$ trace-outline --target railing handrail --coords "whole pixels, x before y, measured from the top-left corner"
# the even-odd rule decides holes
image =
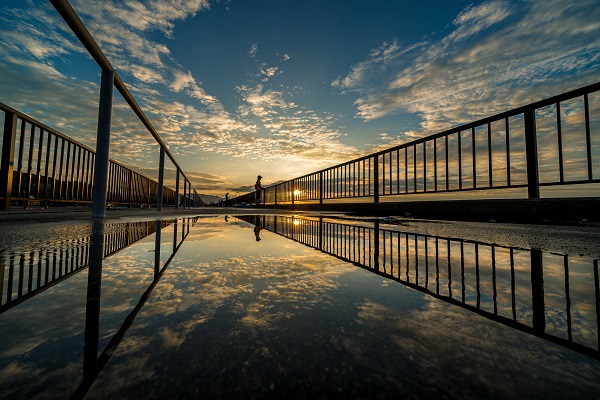
[[[527,189],[528,199],[539,199],[541,187],[593,184],[600,183],[593,147],[598,133],[592,126],[590,95],[600,91],[600,82],[591,84],[445,130],[302,175],[265,186],[262,203],[291,202],[292,206],[298,201],[317,201],[322,205],[324,201],[366,197],[372,197],[374,203],[380,203],[380,196],[396,196],[431,193],[465,192],[478,190]],[[585,133],[584,153],[576,159],[565,159],[565,154],[575,146],[563,140],[563,133],[576,124],[580,124]],[[558,163],[543,158],[538,148],[551,146],[547,140],[539,143],[538,131],[557,141],[558,149]],[[565,120],[565,111],[560,109],[563,103],[581,113],[582,121],[577,123]],[[259,197],[253,198],[254,191],[231,199],[230,202],[259,202]],[[567,166],[577,161],[582,167],[567,174]],[[548,120],[555,126],[552,132],[546,125]],[[576,105],[570,105],[569,100],[580,100]],[[538,121],[542,121],[541,130],[537,128]],[[539,113],[550,107],[551,111]]]
[[[554,104],[600,90],[600,82],[592,84],[563,93],[503,112],[468,123],[451,128],[434,134],[376,152],[332,166],[290,179],[279,182],[264,188],[270,188],[294,180],[308,177],[323,172],[381,155],[397,150],[409,147],[454,133],[466,130],[489,123],[521,114],[527,110],[542,108]]]
[[[95,149],[85,145],[54,129],[45,124],[44,124],[28,115],[21,112],[1,102],[0,103],[0,111],[7,111],[14,114],[19,118],[55,135],[94,154],[96,153]],[[124,168],[132,171],[138,175],[151,181],[154,181],[154,178],[149,177],[135,170],[131,167],[124,164],[109,157],[110,162]],[[168,189],[174,190],[165,185],[163,186]]]
[[[110,63],[77,14],[67,0],[49,0],[53,5],[99,66],[103,69],[114,73],[114,85],[140,120],[152,135],[161,147],[165,149],[166,154],[185,179],[189,181],[181,168],[158,133],[154,128]]]

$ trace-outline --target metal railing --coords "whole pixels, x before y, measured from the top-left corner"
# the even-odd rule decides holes
[[[51,186],[52,199],[61,200],[77,197],[92,201],[92,217],[104,217],[107,202],[127,202],[132,200],[132,186],[138,186],[135,193],[146,193],[138,197],[147,200],[155,199],[157,210],[162,210],[163,199],[180,193],[179,178],[183,177],[183,206],[188,208],[192,206],[192,198],[195,203],[202,203],[196,192],[192,190],[191,183],[183,172],[165,144],[95,41],[67,0],[49,0],[102,70],[96,146],[96,152],[91,156],[91,149],[77,143],[56,132],[29,121],[31,125],[28,165],[32,164],[36,125],[40,128],[37,155],[40,160],[43,152],[43,131],[48,132],[48,138],[54,134],[54,141],[52,164],[52,180],[48,182],[49,172],[44,174],[45,179],[44,196],[49,197],[48,190]],[[116,87],[127,103],[157,142],[160,148],[159,177],[156,185],[120,164],[109,161],[110,136],[112,111],[113,87]],[[17,197],[22,195],[27,198],[31,195],[33,174],[29,168],[25,190],[21,190],[23,163],[22,165],[25,134],[25,117],[4,106],[5,117],[0,179],[0,209],[9,209],[13,193],[14,146],[16,141],[18,120],[21,119],[21,127],[17,173]],[[165,155],[169,157],[176,169],[176,189],[171,193],[163,193]],[[34,193],[39,194],[41,183],[41,171],[36,168]],[[46,145],[46,154],[50,154],[49,139]],[[82,182],[76,178],[77,174],[83,174]],[[179,208],[179,199],[174,200],[175,207]],[[71,181],[63,180],[63,172]],[[67,169],[63,170],[64,161]],[[58,169],[58,176],[53,175]],[[46,166],[51,164],[46,160]],[[82,165],[81,158],[85,159]]]
[[[286,216],[242,216],[237,218],[338,258],[446,302],[523,332],[534,335],[596,359],[600,359],[600,304],[599,259],[544,252],[539,250],[505,246],[477,241],[434,236],[381,227],[380,223],[342,223],[331,220]]]
[[[0,191],[1,201],[8,193],[8,201],[15,203],[20,202],[24,207],[37,205],[44,206],[51,204],[91,204],[96,151],[82,144],[20,112],[0,103],[0,112],[4,118],[4,128],[2,135],[9,147],[3,147],[2,158],[7,157],[6,161],[14,165],[12,176],[8,178],[9,168],[0,167],[0,180],[11,186],[6,188],[6,194]],[[151,179],[110,158],[108,173],[107,202],[114,205],[147,206],[158,203],[158,183]],[[162,205],[176,206],[175,191],[165,186],[162,191]],[[191,196],[180,198],[180,202],[195,206],[202,205],[195,191]],[[7,137],[7,133],[14,135],[14,139]]]
[[[405,196],[419,194],[464,192],[487,190],[520,189],[529,198],[540,198],[540,188],[560,186],[600,183],[600,135],[597,128],[600,124],[600,115],[592,115],[590,110],[597,110],[600,105],[600,82],[587,86],[404,144],[264,188],[264,204],[308,202],[370,198],[377,204],[381,197]],[[255,203],[255,192],[231,199],[229,204]]]

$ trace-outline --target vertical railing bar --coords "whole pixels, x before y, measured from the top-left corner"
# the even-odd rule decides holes
[[[43,149],[44,129],[40,127],[40,136],[38,144],[38,153],[36,167],[36,187],[35,196],[36,198],[40,198],[41,172],[41,168]]]
[[[75,163],[76,145],[73,143],[69,143],[73,146],[69,149],[70,164],[70,172],[69,176],[71,184],[69,188],[69,183],[67,179],[67,193],[65,197],[72,200],[73,198],[73,189],[74,177],[73,177],[75,170],[74,171]],[[69,195],[70,192],[70,197]]]
[[[413,149],[413,181],[414,193],[417,193],[417,147],[416,145],[412,145]]]
[[[445,182],[446,180],[445,185],[446,186],[445,190],[448,191],[449,189],[449,135],[445,135]]]
[[[571,307],[570,291],[569,282],[569,273],[568,256],[564,254],[563,263],[565,275],[565,286],[566,314],[567,320],[568,340],[572,342],[572,330]]]
[[[43,198],[47,200],[49,196],[48,197],[49,171],[50,159],[51,155],[52,143],[52,136],[53,134],[51,132],[47,131],[48,137],[47,136],[46,153],[44,171],[44,189]]]
[[[584,96],[584,103],[585,123],[586,145],[587,164],[588,180],[592,180],[593,178],[592,152],[591,137],[590,121],[589,102],[588,96],[587,92]]]
[[[497,294],[496,273],[496,256],[495,245],[492,244],[491,247],[492,269],[493,291],[493,299],[494,315],[497,315],[498,311],[497,302]]]
[[[475,127],[471,127],[472,143],[472,162],[473,184],[473,189],[477,189],[477,174],[476,163],[477,165],[476,156],[476,142],[475,131]]]
[[[426,152],[427,154],[426,147],[426,142],[423,142],[423,164],[424,184],[424,192],[427,192],[427,164],[426,159],[427,161]]]
[[[27,180],[25,198],[29,198],[31,194],[32,179],[33,157],[33,153],[35,142],[35,134],[36,128],[35,124],[31,123],[30,137],[29,146],[28,158],[27,173]]]
[[[425,289],[428,290],[429,274],[429,264],[428,243],[428,237],[430,236],[425,235],[424,238],[424,247],[425,267]]]
[[[373,157],[374,161],[374,165],[373,169],[374,173],[374,185],[373,189],[374,195],[374,203],[379,203],[379,193],[380,190],[379,185],[379,157],[380,156],[376,155]]]
[[[511,170],[510,143],[510,134],[509,119],[507,116],[505,119],[505,129],[506,151],[506,157],[507,179],[507,186],[511,186]]]
[[[27,121],[22,118],[18,118],[21,122],[20,133],[19,147],[17,163],[17,175],[15,185],[12,187],[16,186],[16,197],[20,197],[21,192],[22,178],[23,156],[24,149],[25,133]]]
[[[457,134],[458,144],[457,142],[458,150],[458,178],[459,190],[462,190],[462,138],[462,131],[458,131]]]
[[[59,148],[58,143],[59,139],[58,135],[54,135],[53,157],[52,178],[52,192],[51,198],[54,199],[56,198],[56,190],[57,186],[56,181],[57,181],[56,176]]]
[[[561,111],[560,102],[556,102],[556,114],[557,134],[558,146],[559,168],[559,179],[560,183],[564,183],[564,168],[563,147],[562,132]]]
[[[460,252],[461,274],[461,297],[462,303],[465,303],[466,298],[465,277],[465,273],[464,252],[464,241],[460,239]]]
[[[68,200],[69,182],[70,173],[69,175],[69,169],[71,158],[71,144],[72,144],[70,140],[67,140],[67,148],[66,157],[64,183],[64,196],[65,200]],[[62,197],[62,191],[61,193],[61,199]]]
[[[514,249],[510,247],[510,258],[511,280],[511,295],[512,315],[513,321],[516,321],[516,285],[515,274],[514,253]]]
[[[452,276],[451,255],[451,243],[449,239],[447,241],[447,256],[448,276],[448,289],[449,297],[452,298]]]
[[[393,163],[392,152],[389,152],[389,193],[390,195],[393,194]]]
[[[62,137],[61,140],[61,149],[59,169],[58,184],[58,196],[57,196],[59,200],[62,199],[62,175],[63,171],[64,155],[65,141]]]
[[[535,109],[527,109],[524,113],[525,142],[526,148],[527,174],[528,196],[530,198],[540,198],[539,181],[537,146],[535,113]]]
[[[480,285],[480,281],[479,260],[479,247],[478,243],[475,243],[475,256],[476,278],[476,285],[477,299],[476,306],[477,304],[477,309],[480,309],[481,300]]]
[[[489,187],[492,188],[493,186],[493,170],[492,149],[492,141],[491,122],[488,122],[487,126],[488,152],[488,169],[489,183]]]
[[[405,147],[404,150],[405,161],[404,165],[405,173],[405,193],[408,194],[408,151],[408,147]]]
[[[399,156],[400,151],[399,149],[397,150],[396,151],[396,194],[399,194],[400,192],[400,166],[399,168],[400,162],[400,154]]]
[[[75,159],[77,152],[77,150],[78,146],[74,143],[73,142],[72,150],[71,171],[70,177],[71,185],[69,189],[70,189],[70,199],[73,200],[74,198],[74,187],[75,179],[74,181],[75,169]]]
[[[76,191],[74,187],[74,200],[80,200],[81,198],[80,194],[81,186],[80,178],[82,174],[82,154],[83,148],[79,146],[77,146],[77,161],[75,182],[76,184]]]
[[[597,342],[600,343],[600,286],[599,269],[598,260],[594,260],[593,265],[594,263],[594,275],[595,297],[595,305],[596,317],[597,327],[596,325],[597,333]]]
[[[435,251],[436,255],[435,255],[436,275],[436,294],[440,295],[439,294],[439,286],[440,282],[439,271],[439,239],[440,238],[436,237],[435,244]]]
[[[434,176],[434,190],[436,193],[438,189],[437,186],[437,138],[433,138],[433,152]]]
[[[383,153],[382,156],[382,163],[381,161],[382,169],[382,175],[381,173],[382,181],[382,193],[384,196],[386,192],[385,173],[386,172],[385,167],[386,163],[385,158],[385,154],[387,153]]]

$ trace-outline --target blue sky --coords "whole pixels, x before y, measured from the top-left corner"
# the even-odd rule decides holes
[[[71,0],[73,6],[200,193],[221,195],[245,191],[260,173],[268,185],[496,113],[597,81],[600,74],[600,0],[542,1],[356,1],[208,0],[98,1]],[[23,111],[86,144],[94,146],[100,71],[48,2],[39,0],[4,0],[0,15],[0,101]],[[117,94],[115,103],[111,156],[154,177],[158,161],[156,144]]]

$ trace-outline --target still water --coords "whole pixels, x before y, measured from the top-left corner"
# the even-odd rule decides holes
[[[40,223],[31,239],[0,244],[0,399],[119,398],[468,398],[600,398],[599,305],[598,261],[595,255],[560,253],[471,239],[436,236],[385,223],[327,218],[272,216],[198,217],[175,220],[96,223]]]

